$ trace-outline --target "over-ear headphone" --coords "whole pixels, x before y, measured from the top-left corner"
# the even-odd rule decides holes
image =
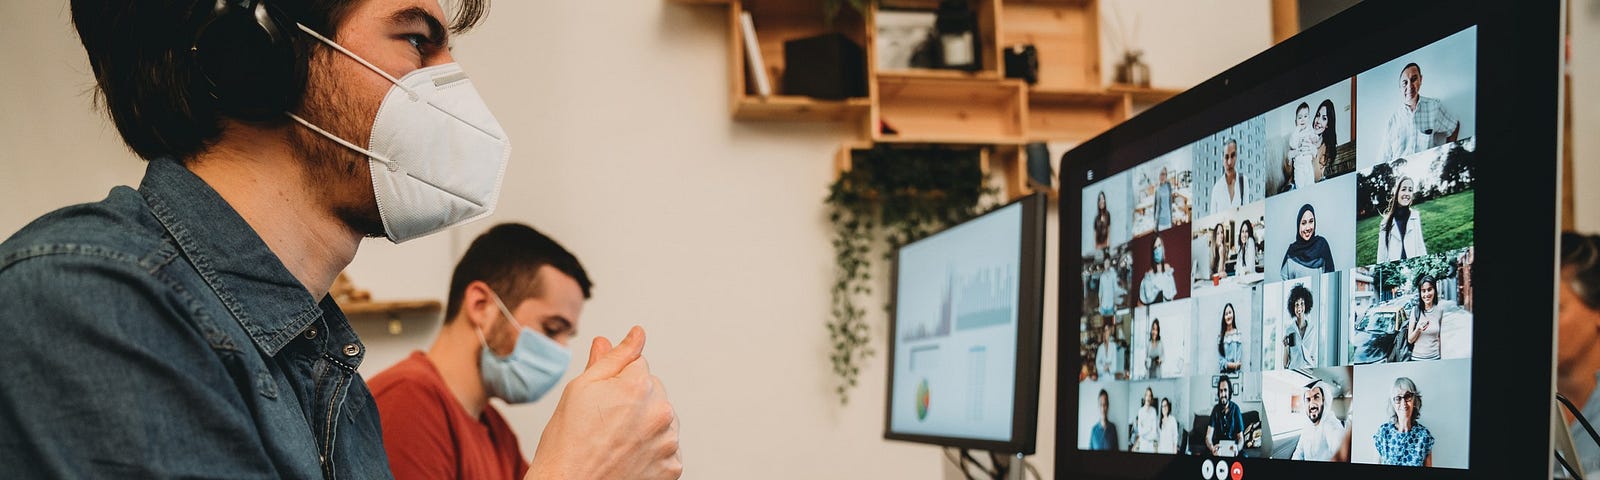
[[[304,85],[304,69],[296,67],[297,53],[293,39],[294,26],[264,0],[201,0],[195,5],[197,10],[210,3],[209,11],[198,12],[200,19],[190,51],[211,94],[217,101],[217,109],[226,115],[240,119],[257,121],[278,118],[298,101]]]
[[[1561,263],[1562,268],[1572,268],[1572,276],[1563,279],[1590,309],[1600,309],[1600,236],[1582,234],[1571,232],[1563,232],[1560,239]]]

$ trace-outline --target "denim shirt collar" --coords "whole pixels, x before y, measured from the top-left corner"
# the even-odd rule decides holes
[[[154,215],[208,285],[261,350],[270,356],[275,354],[324,313],[319,303],[289,271],[252,228],[215,190],[181,164],[169,157],[150,160],[139,189]]]

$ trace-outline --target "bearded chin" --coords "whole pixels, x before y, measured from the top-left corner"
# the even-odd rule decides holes
[[[330,212],[354,231],[368,237],[383,237],[385,232],[370,178],[369,161],[366,156],[320,135],[296,123],[293,127],[288,141],[301,160],[311,185]],[[314,61],[299,114],[310,122],[338,137],[359,145],[363,143],[358,140],[370,137],[370,120],[375,117],[378,105],[362,106],[356,96],[333,91],[341,84],[334,77],[335,67],[327,61]]]

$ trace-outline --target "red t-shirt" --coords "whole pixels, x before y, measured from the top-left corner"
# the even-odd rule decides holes
[[[375,376],[368,383],[380,413],[384,443],[393,475],[397,480],[420,479],[521,479],[529,467],[522,457],[517,439],[501,415],[491,406],[487,406],[480,418],[472,418],[450,391],[436,368],[423,352],[417,351],[404,360]]]

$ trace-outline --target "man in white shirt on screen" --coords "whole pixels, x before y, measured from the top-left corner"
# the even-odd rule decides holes
[[[1399,80],[1402,102],[1387,121],[1383,155],[1378,160],[1384,162],[1392,161],[1420,151],[1456,141],[1460,130],[1460,121],[1447,111],[1438,99],[1421,96],[1422,73],[1419,64],[1411,63],[1403,67]]]
[[[1160,432],[1160,416],[1156,409],[1157,401],[1152,389],[1147,387],[1144,393],[1140,408],[1135,417],[1134,436],[1132,451],[1146,453],[1155,453]]]
[[[1310,385],[1304,393],[1306,404],[1306,414],[1310,424],[1302,430],[1296,447],[1291,456],[1291,460],[1300,460],[1346,462],[1349,458],[1349,449],[1346,443],[1346,428],[1340,420],[1326,413],[1325,408],[1326,403],[1332,393],[1325,382],[1317,381]]]
[[[1214,184],[1210,193],[1211,208],[1210,213],[1214,215],[1243,205],[1245,180],[1237,171],[1238,146],[1235,139],[1229,138],[1226,142],[1223,158],[1223,176]]]

